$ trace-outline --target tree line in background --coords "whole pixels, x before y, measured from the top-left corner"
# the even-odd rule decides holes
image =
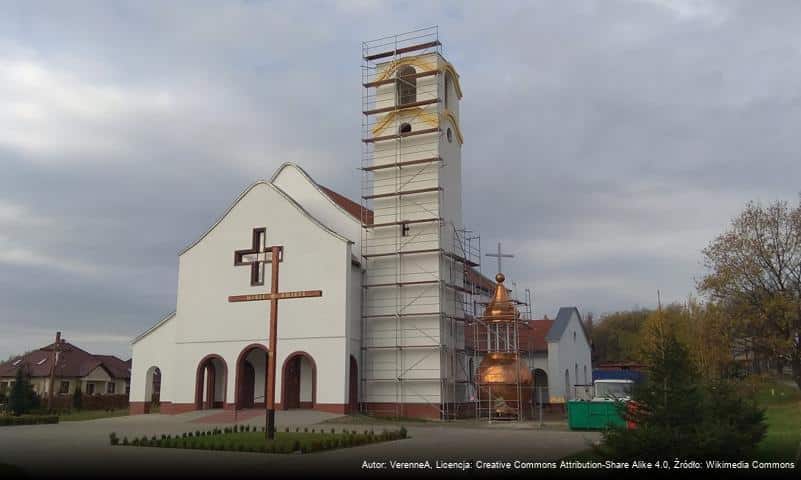
[[[764,373],[768,368],[780,372],[789,365],[795,383],[801,388],[801,203],[793,208],[786,202],[778,201],[766,206],[751,202],[731,223],[730,227],[715,239],[703,251],[705,265],[708,271],[698,283],[698,292],[703,298],[691,297],[683,304],[671,304],[662,309],[640,309],[607,314],[600,321],[588,326],[593,343],[595,363],[614,362],[634,362],[648,365],[650,352],[642,346],[652,344],[656,323],[661,321],[686,349],[700,376],[709,379],[737,377],[749,373]]]

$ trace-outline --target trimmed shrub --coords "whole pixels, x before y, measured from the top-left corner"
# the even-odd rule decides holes
[[[114,446],[119,444],[119,439],[116,434],[117,433],[113,432],[109,434],[109,437],[110,445]]]
[[[399,429],[400,438],[404,439],[407,438],[408,434],[407,430],[406,430],[405,426],[401,426],[400,431]]]
[[[0,426],[36,425],[41,424],[55,424],[59,422],[59,417],[56,415],[32,415],[12,416],[0,415]]]

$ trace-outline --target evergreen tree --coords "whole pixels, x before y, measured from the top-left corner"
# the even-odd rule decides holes
[[[73,394],[72,403],[73,408],[79,411],[82,407],[82,393],[80,389],[80,386],[78,385],[75,390]]]
[[[609,458],[692,459],[739,459],[750,453],[765,434],[764,414],[754,403],[742,399],[730,383],[705,383],[699,375],[686,347],[672,333],[665,333],[659,324],[653,328],[652,342],[648,352],[649,375],[644,383],[635,387],[630,405],[624,413],[626,420],[637,425],[634,429],[612,428],[603,433],[603,441],[598,452]]]
[[[9,408],[14,415],[18,416],[27,412],[31,405],[30,402],[32,390],[29,380],[21,368],[18,367],[15,378],[15,382],[11,390],[9,397]]]

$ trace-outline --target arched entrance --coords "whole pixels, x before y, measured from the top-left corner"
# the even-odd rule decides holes
[[[160,368],[153,366],[147,370],[146,375],[145,398],[145,413],[155,413],[159,411],[160,403],[160,391],[162,378]]]
[[[543,370],[538,368],[533,370],[534,390],[534,402],[539,403],[546,404],[550,403],[548,385],[548,380],[547,373]]]
[[[235,404],[237,409],[264,407],[266,400],[266,389],[267,383],[266,379],[267,365],[267,349],[264,345],[254,344],[245,348],[240,354],[237,361],[235,399]]]
[[[198,365],[196,376],[196,384],[195,405],[196,409],[202,409],[223,408],[226,400],[227,380],[227,365],[220,355],[212,354],[203,358]]]
[[[358,365],[356,360],[351,354],[350,359],[349,384],[349,410],[351,413],[355,413],[359,411],[358,394],[358,387],[359,383],[358,370]]]
[[[308,353],[304,352],[295,352],[288,356],[284,363],[282,370],[282,392],[281,401],[282,409],[298,409],[300,408],[309,409],[313,408],[316,401],[316,366],[314,361]]]

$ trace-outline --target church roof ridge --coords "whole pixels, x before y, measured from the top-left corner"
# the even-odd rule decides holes
[[[567,327],[571,318],[572,313],[575,312],[582,331],[588,343],[590,340],[582,318],[580,312],[576,306],[571,306],[567,307],[560,307],[552,326],[547,335],[547,341],[559,341]]]
[[[203,240],[233,209],[248,193],[259,185],[263,185],[272,189],[283,197],[294,207],[299,211],[313,223],[333,236],[346,242],[353,243],[353,241],[328,227],[311,214],[289,195],[270,181],[264,180],[257,180],[242,191],[228,209],[198,238],[178,253],[179,257],[187,252]]]
[[[176,315],[176,311],[172,311],[165,316],[155,324],[150,327],[146,330],[137,336],[131,341],[131,345],[136,343],[143,338],[147,336]]]
[[[372,223],[373,211],[365,207],[345,196],[319,183],[301,166],[293,162],[284,162],[273,174],[270,178],[269,182],[274,184],[277,178],[284,169],[291,167],[295,169],[338,209],[347,214],[361,224],[362,220],[360,213],[364,211],[366,223]]]

